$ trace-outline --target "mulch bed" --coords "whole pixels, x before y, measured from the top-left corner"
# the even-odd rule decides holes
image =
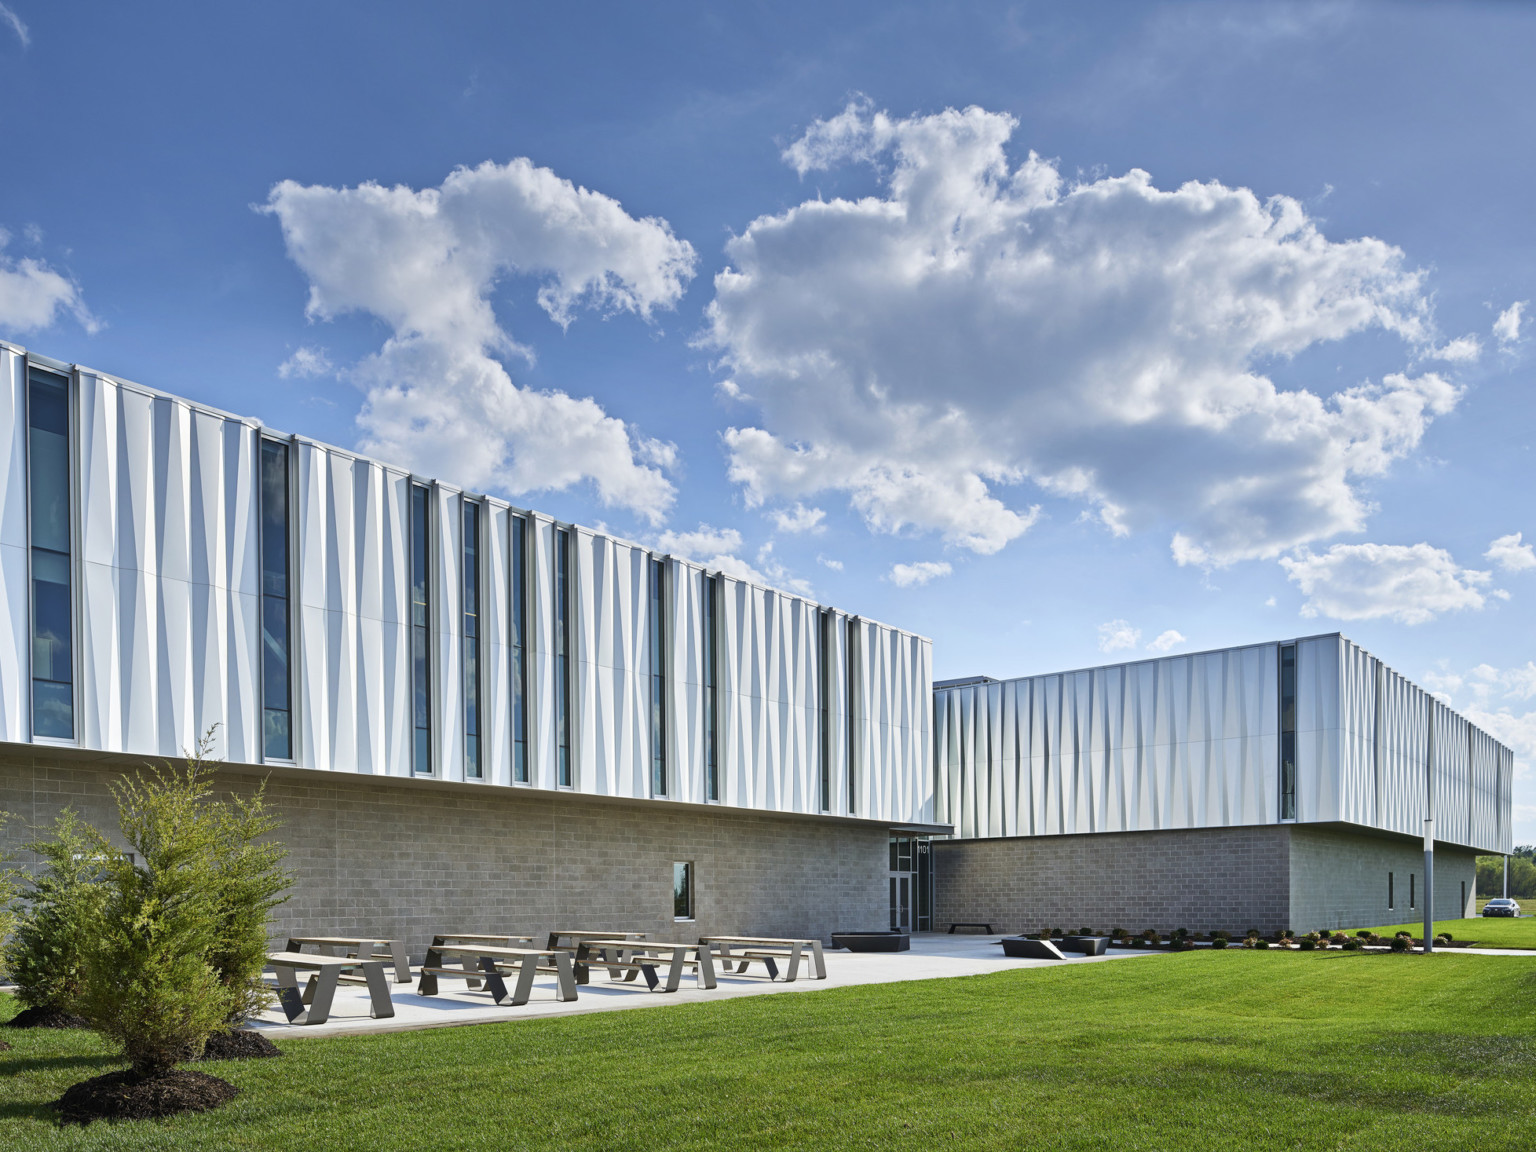
[[[161,1076],[141,1078],[131,1070],[113,1072],[72,1085],[53,1105],[63,1122],[86,1124],[98,1119],[149,1119],[189,1112],[202,1112],[221,1106],[238,1095],[239,1089],[226,1081],[204,1073],[181,1069],[175,1069]]]
[[[7,1026],[15,1028],[90,1028],[89,1022],[81,1017],[50,1006],[38,1006],[25,1009],[8,1021]]]
[[[282,1051],[266,1036],[248,1029],[237,1030],[216,1033],[208,1039],[201,1060],[248,1059],[282,1056]]]

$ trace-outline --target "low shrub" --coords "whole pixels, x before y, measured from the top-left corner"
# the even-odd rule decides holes
[[[1086,936],[1090,936],[1094,934],[1093,929],[1086,927],[1082,927],[1078,929],[1078,935]]]
[[[1357,938],[1368,940],[1374,938],[1374,934],[1371,930],[1366,929],[1362,930],[1358,930],[1355,934]]]
[[[1260,937],[1252,937],[1250,940],[1250,947],[1261,950],[1271,948],[1270,942]]]
[[[1391,951],[1395,953],[1406,953],[1412,951],[1412,945],[1409,937],[1403,934],[1399,934],[1393,937],[1390,946]]]
[[[1053,937],[1060,937],[1065,935],[1063,929],[1059,928],[1052,928],[1049,934]]]
[[[1341,945],[1342,950],[1359,950],[1363,947],[1360,940],[1356,938],[1346,938]]]
[[[1110,931],[1110,936],[1115,939],[1119,939],[1127,935],[1126,930],[1120,927],[1113,927]]]
[[[1338,945],[1343,945],[1349,938],[1344,932],[1335,932],[1331,938],[1333,944]]]
[[[1439,934],[1448,942],[1454,940],[1452,933],[1448,931],[1445,931]]]
[[[1318,946],[1317,941],[1309,937],[1305,937],[1298,942],[1299,949],[1303,951],[1309,951],[1316,950]]]
[[[1411,932],[1406,930],[1400,930],[1395,933],[1395,938],[1413,939],[1413,936]]]
[[[1224,936],[1214,936],[1211,942],[1211,947],[1215,949],[1226,949],[1229,945],[1229,940]]]

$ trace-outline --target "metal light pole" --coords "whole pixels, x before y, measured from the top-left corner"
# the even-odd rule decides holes
[[[1424,820],[1425,890],[1424,903],[1423,950],[1426,954],[1433,952],[1433,905],[1434,885],[1433,872],[1434,822],[1432,817]]]

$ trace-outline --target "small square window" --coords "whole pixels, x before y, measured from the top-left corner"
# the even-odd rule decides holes
[[[694,919],[692,861],[674,862],[673,885],[674,919],[678,921],[690,921]]]

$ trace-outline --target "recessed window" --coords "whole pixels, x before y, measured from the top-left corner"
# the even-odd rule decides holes
[[[718,630],[717,601],[719,594],[719,582],[716,576],[704,575],[702,588],[703,657],[704,763],[706,799],[713,801],[720,800],[718,734]]]
[[[462,574],[464,727],[465,745],[465,774],[467,778],[480,778],[482,774],[480,751],[480,683],[479,596],[480,580],[479,567],[481,518],[479,505],[465,499],[462,512]]]
[[[1280,651],[1280,782],[1280,819],[1285,820],[1296,820],[1296,645],[1282,645]]]
[[[673,883],[674,919],[679,921],[694,920],[694,904],[693,865],[691,861],[674,862]]]
[[[555,696],[557,767],[557,782],[560,787],[573,787],[573,775],[571,759],[571,682],[572,672],[569,588],[570,534],[566,529],[555,529],[554,639],[555,647]]]
[[[1409,908],[1413,910],[1416,906],[1416,874],[1410,874],[1410,885]]]
[[[653,796],[663,797],[668,794],[666,710],[666,689],[665,562],[653,558],[648,561],[650,610],[649,617],[649,660],[651,691],[651,787]]]
[[[431,492],[427,487],[413,484],[410,491],[411,637],[412,648],[413,736],[412,765],[414,774],[430,774],[432,770],[429,543]]]
[[[522,783],[528,782],[526,685],[527,681],[527,593],[526,540],[527,522],[523,516],[511,516],[509,528],[511,537],[510,577],[511,675],[511,718],[513,749],[513,780]]]
[[[292,760],[290,641],[291,630],[290,572],[289,444],[263,438],[260,443],[260,544],[262,571],[262,672],[263,750],[266,759]]]
[[[1389,909],[1395,908],[1394,879],[1394,874],[1389,870],[1388,877],[1388,886],[1387,897]]]
[[[68,378],[32,367],[29,371],[28,420],[28,483],[32,608],[32,731],[35,736],[60,739],[74,738],[72,647],[72,558],[69,400]]]
[[[833,619],[830,610],[823,609],[818,612],[818,683],[820,735],[818,751],[819,771],[819,810],[826,812],[831,810],[832,716],[831,700],[833,691],[831,665]]]
[[[847,664],[846,687],[847,765],[847,810],[849,814],[855,813],[858,782],[858,743],[859,685],[858,680],[860,627],[858,619],[850,617],[846,623],[846,658]]]

